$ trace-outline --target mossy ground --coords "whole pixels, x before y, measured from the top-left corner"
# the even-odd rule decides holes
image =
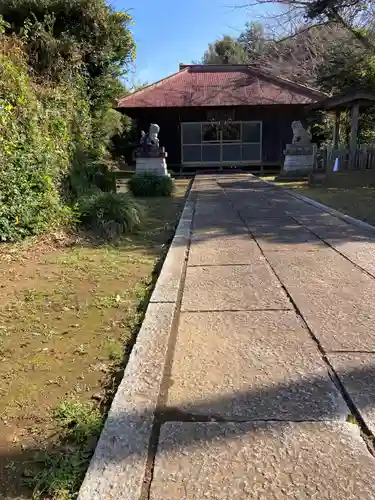
[[[23,484],[25,479],[32,484],[35,464],[43,455],[43,468],[61,443],[62,427],[55,410],[65,401],[75,401],[79,405],[90,405],[104,410],[120,376],[134,339],[134,329],[141,318],[156,277],[155,267],[165,253],[184,204],[184,199],[190,180],[176,180],[176,192],[172,198],[140,199],[146,211],[146,223],[142,230],[113,244],[105,244],[88,238],[66,237],[40,240],[24,244],[0,247],[0,474],[0,499],[31,498],[31,489]],[[54,494],[56,499],[74,498],[68,491],[68,496]],[[82,475],[82,464],[73,472]],[[86,449],[83,469],[88,461]],[[44,498],[54,498],[45,494]]]

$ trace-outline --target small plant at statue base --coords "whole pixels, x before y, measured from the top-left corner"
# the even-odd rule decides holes
[[[103,237],[110,239],[121,236],[123,234],[131,233],[140,227],[142,223],[142,210],[135,200],[125,193],[121,193],[103,192],[99,190],[94,190],[80,197],[77,203],[78,217],[82,225]]]
[[[128,186],[133,195],[139,197],[160,196],[168,197],[172,195],[174,191],[175,185],[174,181],[168,176],[159,176],[152,173],[146,173],[142,174],[137,174],[131,177],[128,182]]]

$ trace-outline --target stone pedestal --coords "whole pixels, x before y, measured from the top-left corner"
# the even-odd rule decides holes
[[[150,148],[146,151],[139,148],[135,153],[136,167],[135,175],[141,175],[147,173],[152,173],[156,175],[163,176],[170,176],[167,170],[167,165],[166,160],[167,154],[163,148],[153,147],[155,148]]]
[[[137,157],[136,160],[136,169],[135,174],[140,175],[146,173],[152,173],[156,175],[163,176],[169,176],[167,170],[167,166],[165,158],[161,158]]]
[[[315,144],[302,145],[294,144],[288,144],[284,152],[285,157],[284,164],[279,176],[281,178],[307,178],[309,174],[313,169],[316,148]]]

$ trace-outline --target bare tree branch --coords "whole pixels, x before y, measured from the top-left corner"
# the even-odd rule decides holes
[[[330,24],[327,20],[326,22],[323,22],[309,25],[302,29],[284,37],[277,40],[276,39],[276,43],[282,43],[288,40],[307,32],[316,27],[323,26],[327,26]]]
[[[367,50],[374,50],[375,46],[374,42],[367,34],[360,30],[360,21],[368,18],[371,14],[369,10],[373,9],[373,4],[368,0],[256,0],[249,3],[235,6],[238,8],[247,8],[262,5],[278,5],[286,8],[286,10],[278,16],[282,18],[290,24],[295,20],[299,26],[302,20],[310,19],[310,26],[319,26],[331,23],[339,24],[354,36],[363,46]],[[293,35],[289,34],[286,38]]]
[[[347,22],[339,13],[336,8],[332,8],[332,11],[334,18],[337,22],[341,23],[343,27],[344,27],[353,34],[355,38],[362,43],[365,48],[370,50],[374,49],[374,45],[370,41],[368,37],[364,35],[357,29],[356,29]]]

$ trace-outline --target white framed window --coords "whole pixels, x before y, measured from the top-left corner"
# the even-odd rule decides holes
[[[211,164],[215,163],[220,164],[252,163],[256,164],[261,162],[262,154],[262,121],[233,121],[229,120],[221,126],[219,122],[181,122],[181,140],[182,164]]]

